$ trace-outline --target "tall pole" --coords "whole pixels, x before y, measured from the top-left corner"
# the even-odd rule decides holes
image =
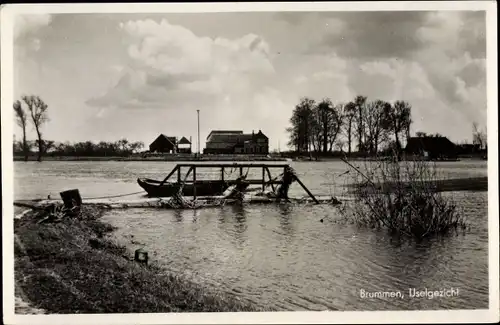
[[[198,108],[197,113],[198,129],[198,152],[199,156],[201,154],[200,145],[200,128],[199,115],[200,111]]]

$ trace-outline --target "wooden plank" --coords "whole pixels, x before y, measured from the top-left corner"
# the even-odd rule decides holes
[[[160,186],[164,184],[170,177],[179,167],[179,165],[177,165],[166,177],[160,184]]]
[[[244,181],[248,183],[251,185],[262,185],[262,180],[260,179],[255,179],[251,180],[246,180]],[[272,180],[274,181],[270,181],[266,182],[266,184],[277,185],[282,184],[282,182],[278,180]],[[226,180],[225,182],[230,185],[238,184],[237,183],[237,181],[235,180]],[[206,180],[196,180],[197,185],[198,184],[201,184],[207,182]],[[187,179],[186,184],[191,184],[194,182]]]
[[[294,176],[294,178],[302,187],[306,192],[315,202],[315,203],[319,204],[319,202],[314,196],[300,180],[298,177]]]
[[[183,167],[188,167],[207,168],[211,168],[218,167],[216,168],[227,167],[231,167],[236,168],[240,167],[245,168],[260,168],[264,167],[275,168],[284,168],[290,166],[289,164],[275,164],[255,163],[181,163],[183,164],[179,164],[176,166]]]
[[[193,196],[196,201],[196,186],[197,188],[196,183],[197,185],[196,178],[196,167],[192,167],[193,171]]]

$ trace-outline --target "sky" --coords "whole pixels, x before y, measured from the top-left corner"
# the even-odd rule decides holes
[[[416,11],[380,12],[270,12],[236,13],[116,14],[46,14],[17,16],[14,28],[14,96],[18,98],[25,94],[39,95],[49,106],[49,121],[43,127],[44,138],[57,141],[113,141],[123,138],[133,141],[143,141],[147,147],[160,133],[171,136],[192,138],[195,151],[197,135],[197,110],[200,110],[200,127],[201,149],[211,130],[242,130],[247,133],[260,130],[270,138],[270,148],[285,150],[288,137],[286,131],[294,106],[305,96],[318,100],[328,97],[336,104],[344,103],[359,95],[388,101],[405,100],[412,105],[412,134],[418,131],[443,134],[455,142],[472,141],[472,123],[476,122],[484,129],[486,125],[486,31],[484,11]],[[15,127],[15,137],[21,139],[21,128]],[[30,127],[28,137],[36,138]]]

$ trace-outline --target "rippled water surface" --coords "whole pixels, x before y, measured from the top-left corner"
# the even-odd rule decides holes
[[[145,244],[152,258],[172,270],[190,277],[194,280],[234,294],[263,306],[272,306],[281,310],[376,310],[478,308],[488,308],[487,192],[451,193],[467,217],[472,227],[468,233],[422,242],[399,241],[382,232],[360,229],[334,222],[340,217],[336,208],[324,205],[234,206],[194,211],[145,210],[141,209],[115,210],[103,218],[118,227],[115,236],[132,248]],[[15,199],[30,199],[50,195],[57,196],[60,191],[71,188],[79,188],[83,198],[140,191],[136,177],[162,178],[176,164],[160,162],[44,162],[40,164],[15,162]],[[315,194],[340,193],[339,186],[348,180],[338,176],[347,170],[342,162],[293,163],[304,184]],[[486,162],[444,162],[437,165],[441,174],[449,178],[482,176],[487,175]],[[451,288],[458,289],[458,296],[429,299],[408,297],[409,288],[436,290]],[[360,289],[368,292],[401,290],[404,298],[360,298]],[[293,185],[290,195],[304,195],[299,186]]]

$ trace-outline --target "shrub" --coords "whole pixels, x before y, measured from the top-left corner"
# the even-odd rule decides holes
[[[394,234],[420,238],[438,234],[445,234],[451,230],[466,229],[467,225],[452,198],[444,196],[438,189],[438,177],[435,164],[423,160],[401,161],[394,159],[377,159],[365,162],[362,168],[350,165],[355,171],[354,175],[353,190],[354,202],[341,210],[343,215],[358,225],[374,228],[384,228]]]

